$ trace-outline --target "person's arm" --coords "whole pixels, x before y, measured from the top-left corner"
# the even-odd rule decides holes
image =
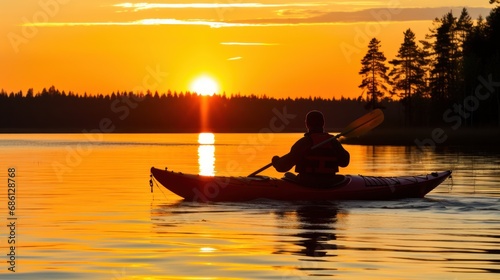
[[[274,168],[279,172],[285,172],[289,171],[292,167],[296,165],[299,160],[300,160],[304,153],[304,150],[308,147],[305,147],[305,139],[303,138],[299,140],[292,146],[292,147],[289,153],[281,157],[275,155],[272,159],[272,163]]]
[[[340,167],[347,167],[350,162],[350,155],[348,151],[344,149],[344,148],[341,143],[337,140],[333,140],[332,143],[336,148],[338,156],[337,157],[338,163]]]

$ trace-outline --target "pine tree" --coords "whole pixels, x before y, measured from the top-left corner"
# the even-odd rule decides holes
[[[400,97],[405,109],[405,122],[408,126],[412,124],[412,110],[414,106],[413,101],[416,97],[423,97],[426,93],[425,70],[428,63],[427,62],[424,51],[417,46],[415,35],[411,29],[409,29],[404,32],[404,40],[396,56],[396,58],[388,62],[394,66],[389,75],[392,79],[392,83],[396,94]]]
[[[460,55],[463,55],[463,47],[466,40],[466,39],[472,31],[473,27],[473,22],[466,8],[463,8],[463,9],[460,16],[457,21],[456,26],[456,32],[457,34],[456,39],[456,43],[459,48],[460,52]]]
[[[466,39],[472,30],[473,24],[471,19],[466,9],[464,8],[459,18],[454,17],[452,11],[449,12],[440,19],[436,19],[434,22],[437,26],[427,38],[433,40],[431,44],[432,48],[431,55],[433,59],[430,81],[430,91],[432,99],[437,106],[437,114],[443,109],[439,107],[447,106],[452,101],[456,101],[463,98],[464,83],[463,76],[464,67],[463,60],[463,50]]]
[[[446,103],[451,99],[450,92],[451,92],[450,87],[452,84],[452,53],[455,49],[452,43],[451,31],[452,31],[455,20],[451,12],[448,13],[440,19],[436,19],[434,23],[439,26],[435,29],[431,31],[434,32],[426,38],[430,39],[434,39],[432,46],[433,65],[431,73],[431,79],[430,84],[431,96],[435,103],[440,103],[438,104]]]
[[[362,66],[359,74],[362,75],[362,81],[358,88],[363,89],[363,95],[366,91],[368,102],[366,106],[367,109],[374,109],[380,107],[379,103],[379,99],[383,97],[385,93],[390,93],[388,87],[389,83],[389,79],[387,75],[388,68],[385,64],[386,58],[384,54],[379,50],[381,46],[380,41],[373,37],[368,46],[368,52],[361,61]]]

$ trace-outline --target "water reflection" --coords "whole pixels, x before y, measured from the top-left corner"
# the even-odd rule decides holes
[[[295,244],[305,247],[295,253],[312,257],[317,257],[334,256],[331,250],[337,249],[336,245],[331,243],[331,241],[336,240],[335,229],[335,225],[337,218],[338,209],[336,207],[319,205],[309,205],[298,208],[296,212],[298,217],[300,232],[296,235],[302,239]]]
[[[214,176],[215,174],[215,147],[214,145],[215,141],[215,137],[213,133],[200,133],[198,137],[198,143],[200,144],[198,148],[199,175]]]
[[[295,267],[295,271],[288,271],[289,276],[297,276],[305,272],[309,276],[333,276],[335,268],[332,264],[332,258],[337,256],[336,250],[338,249],[336,242],[337,238],[336,233],[336,228],[339,212],[338,208],[334,205],[321,205],[308,204],[299,206],[292,213],[285,211],[276,211],[277,217],[280,223],[286,225],[291,223],[295,225],[293,232],[290,236],[296,237],[290,242],[293,246],[282,245],[273,253],[280,254],[287,254],[299,256],[297,260],[301,264]],[[289,222],[290,216],[294,216],[294,220]]]
[[[147,170],[152,166],[174,165],[172,169],[196,174],[198,170],[197,147],[215,145],[197,143],[198,134],[106,134],[102,142],[90,142],[85,134],[4,135],[0,136],[1,171],[5,172],[12,164],[16,167],[19,185],[19,203],[18,220],[22,220],[19,253],[19,272],[11,273],[5,268],[0,274],[0,279],[182,279],[317,279],[322,276],[334,274],[337,279],[498,279],[500,271],[500,153],[487,150],[472,150],[455,147],[445,150],[420,152],[402,147],[375,147],[377,153],[369,155],[366,146],[356,145],[347,146],[353,158],[345,173],[371,175],[421,174],[436,170],[453,169],[453,190],[449,192],[448,181],[424,199],[372,202],[359,201],[339,202],[329,206],[310,207],[303,202],[205,203],[185,202],[159,185],[161,192],[150,193]],[[238,156],[242,146],[245,151],[255,148],[248,140],[259,138],[256,134],[217,134],[217,161],[214,170],[223,173],[228,162]],[[282,154],[301,135],[276,133],[272,144],[256,153],[251,166],[244,165],[247,154],[241,160],[241,174],[248,174],[267,162],[275,154]],[[64,165],[63,182],[57,179],[54,161]],[[0,197],[8,196],[5,182],[0,189]],[[80,154],[80,147],[93,149],[90,155]],[[277,177],[282,175],[269,168],[266,173]],[[283,217],[273,214],[283,212]],[[129,160],[122,160],[125,153]]]
[[[219,203],[209,204],[181,201],[170,204],[154,205],[151,212],[152,230],[155,234],[151,238],[154,245],[159,248],[157,256],[163,260],[176,260],[175,266],[167,266],[181,278],[195,278],[208,277],[230,279],[235,275],[245,279],[329,279],[333,277],[344,279],[404,279],[408,275],[420,275],[419,279],[444,278],[449,275],[465,279],[496,279],[493,274],[499,273],[498,266],[499,252],[498,199],[471,199],[461,198],[460,200],[440,199],[433,200],[377,201],[373,202],[357,201],[326,204],[313,204],[306,202],[293,203],[260,201],[255,203]],[[427,268],[420,272],[419,267]]]

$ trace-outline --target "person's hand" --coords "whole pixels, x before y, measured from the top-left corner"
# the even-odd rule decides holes
[[[337,146],[341,146],[341,142],[337,139],[332,139],[334,140],[331,140],[332,145]]]
[[[276,162],[280,160],[280,157],[276,155],[274,156],[273,156],[272,160],[273,166],[275,163]]]

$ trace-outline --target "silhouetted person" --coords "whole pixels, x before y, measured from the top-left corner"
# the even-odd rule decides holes
[[[295,170],[298,174],[296,181],[302,184],[320,187],[325,183],[331,183],[335,181],[335,174],[339,171],[339,167],[346,167],[349,163],[350,159],[350,155],[343,147],[337,139],[332,139],[335,136],[324,132],[324,119],[323,114],[319,111],[314,110],[307,113],[305,122],[308,132],[292,146],[290,152],[282,157],[276,156],[272,157],[272,164],[278,172],[287,172],[295,165]],[[314,149],[311,149],[314,145],[319,144],[327,139],[331,139],[329,142],[322,145]],[[289,178],[291,174],[287,173],[285,177]]]

